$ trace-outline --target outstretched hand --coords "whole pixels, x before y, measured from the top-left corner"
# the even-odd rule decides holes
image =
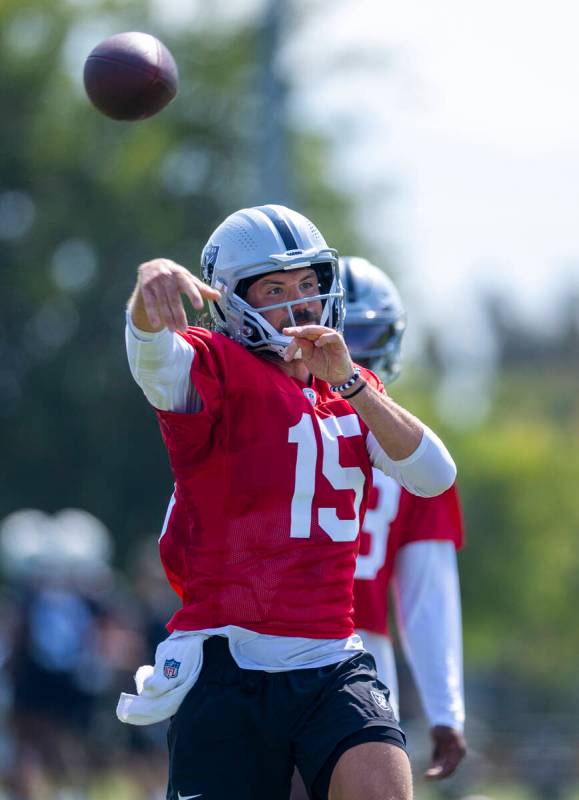
[[[221,294],[193,275],[184,267],[168,259],[159,258],[139,265],[136,299],[131,311],[138,328],[142,327],[134,317],[142,311],[154,331],[166,327],[172,331],[185,329],[188,323],[183,301],[183,294],[188,297],[194,309],[202,309],[204,299],[217,300]],[[142,308],[138,301],[142,297]]]
[[[289,362],[296,358],[300,358],[313,376],[333,384],[342,384],[350,378],[354,370],[353,362],[342,335],[333,329],[319,325],[307,325],[283,328],[282,334],[294,338],[287,348],[284,355],[284,361]]]
[[[431,764],[424,774],[427,780],[438,780],[446,778],[453,774],[466,753],[466,743],[463,734],[459,731],[448,726],[436,725],[430,731],[433,742],[433,751]]]

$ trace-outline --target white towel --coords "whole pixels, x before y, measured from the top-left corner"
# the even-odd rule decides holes
[[[173,633],[157,647],[155,658],[155,666],[144,665],[139,668],[135,676],[137,695],[121,693],[116,711],[117,716],[122,722],[138,725],[147,725],[161,721],[174,715],[185,697],[195,683],[201,670],[203,659],[203,642],[209,635],[198,631],[185,632],[179,631]]]

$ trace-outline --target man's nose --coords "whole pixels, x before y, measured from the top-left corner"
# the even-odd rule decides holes
[[[289,299],[293,302],[298,301],[303,299],[303,303],[298,304],[301,305],[307,305],[308,299],[307,293],[303,290],[302,290],[299,285],[289,287],[289,293],[288,291]]]

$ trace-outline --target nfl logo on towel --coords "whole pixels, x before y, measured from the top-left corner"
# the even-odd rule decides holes
[[[167,679],[176,678],[178,674],[181,662],[177,661],[173,659],[166,659],[163,669],[163,674]]]

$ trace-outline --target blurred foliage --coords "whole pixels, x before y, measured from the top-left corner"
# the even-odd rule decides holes
[[[0,138],[0,251],[2,278],[0,326],[0,420],[4,457],[0,479],[0,517],[20,507],[35,507],[51,512],[67,506],[82,507],[99,516],[113,531],[121,564],[138,537],[157,535],[172,483],[153,414],[129,376],[123,348],[124,309],[138,263],[162,254],[196,270],[201,247],[217,223],[235,208],[283,198],[263,196],[259,137],[269,110],[261,99],[262,71],[259,22],[237,26],[202,25],[177,31],[159,30],[145,0],[26,0],[4,0],[0,7],[0,104],[4,110]],[[499,379],[492,417],[478,428],[457,432],[438,421],[433,405],[434,376],[407,375],[392,393],[440,431],[457,459],[469,543],[460,557],[464,603],[466,661],[472,667],[504,670],[549,683],[575,680],[579,635],[573,613],[579,598],[579,500],[576,486],[579,473],[577,377],[570,369],[540,371],[535,365]],[[81,77],[83,58],[102,37],[123,30],[144,30],[160,36],[174,53],[182,76],[178,98],[160,115],[143,123],[117,123],[98,115],[83,95]],[[354,229],[351,204],[326,181],[327,147],[322,138],[304,133],[302,127],[285,131],[292,164],[292,202],[317,222],[329,241],[347,252],[366,252]]]
[[[392,393],[439,431],[455,457],[468,541],[460,556],[465,636],[465,658],[467,667],[504,673],[513,679],[557,688],[577,683],[576,664],[579,647],[579,630],[575,622],[575,610],[579,601],[579,549],[576,544],[579,527],[579,499],[576,486],[579,473],[579,449],[573,445],[579,438],[579,401],[577,377],[570,362],[566,370],[516,368],[497,380],[493,410],[488,420],[476,428],[460,430],[442,425],[433,408],[432,377],[421,375],[407,376]]]
[[[260,63],[260,22],[222,29],[211,14],[207,23],[171,32],[160,30],[141,0],[69,3],[58,0],[5,1],[0,7],[0,101],[5,111],[0,132],[0,253],[3,273],[0,324],[0,413],[4,449],[12,458],[4,459],[0,493],[0,517],[19,507],[37,507],[50,512],[69,505],[86,508],[101,518],[114,533],[121,562],[135,537],[159,531],[172,482],[154,417],[129,375],[123,347],[124,309],[139,262],[163,254],[197,271],[200,249],[217,223],[236,208],[281,199],[264,196],[260,187],[260,133],[269,110],[261,101],[262,72],[269,65]],[[181,81],[178,98],[160,115],[140,123],[117,123],[98,114],[85,99],[81,78],[84,57],[105,35],[124,30],[141,30],[157,34],[171,49],[179,66]],[[300,168],[292,171],[296,204],[318,222],[330,240],[348,230],[348,203],[324,182],[323,142],[289,130],[286,138]]]

